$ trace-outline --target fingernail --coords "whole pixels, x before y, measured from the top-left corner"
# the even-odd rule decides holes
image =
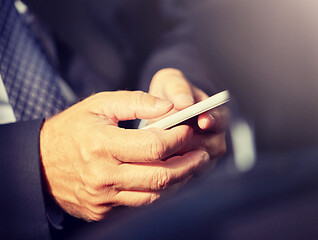
[[[157,98],[156,100],[155,107],[159,109],[165,109],[172,106],[174,104],[170,101]]]
[[[207,117],[201,120],[200,120],[199,124],[200,128],[204,130],[205,129],[211,128],[215,123],[215,119],[210,113]]]
[[[194,100],[193,97],[187,94],[180,94],[173,97],[173,102],[178,104],[179,105],[186,106],[190,106],[194,104]]]
[[[210,121],[206,118],[202,120],[201,120],[199,125],[201,129],[206,129],[208,126],[208,121]]]
[[[209,113],[208,118],[210,122],[210,126],[208,127],[212,127],[215,123],[216,122],[214,117],[211,113],[210,115]],[[208,122],[207,120],[206,125]]]
[[[208,153],[207,152],[203,152],[202,156],[202,160],[206,162],[210,160],[210,157]]]

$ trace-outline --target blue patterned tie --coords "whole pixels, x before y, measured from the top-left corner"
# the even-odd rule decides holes
[[[7,91],[10,103],[13,108],[16,117],[18,121],[23,120],[30,120],[40,118],[46,118],[55,114],[62,110],[66,107],[66,103],[57,84],[57,77],[46,56],[42,50],[40,45],[29,27],[24,21],[23,16],[19,14],[15,8],[13,0],[0,0],[0,73]]]

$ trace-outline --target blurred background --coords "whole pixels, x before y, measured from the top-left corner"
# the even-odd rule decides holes
[[[317,42],[318,38],[318,2],[310,0],[299,1],[291,0],[286,1],[246,0],[237,1],[229,0],[203,0],[194,2],[188,1],[191,19],[194,24],[195,30],[194,35],[206,60],[206,62],[222,82],[226,84],[237,98],[240,108],[244,113],[254,124],[258,147],[271,150],[285,148],[285,149],[317,144],[317,125],[318,119],[317,102],[318,84],[317,80],[318,52]]]

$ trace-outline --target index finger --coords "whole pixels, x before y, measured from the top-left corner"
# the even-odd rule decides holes
[[[198,126],[203,130],[209,130],[217,132],[221,132],[226,130],[228,128],[230,120],[230,111],[228,107],[224,106],[220,106],[216,108],[206,112],[199,115],[198,120]],[[195,87],[194,88],[194,95],[197,103],[204,100],[208,98],[208,95],[202,91],[202,90]]]
[[[107,130],[104,130],[105,142],[105,147],[112,155],[116,159],[122,162],[148,162],[157,160],[161,160],[183,148],[191,139],[193,135],[193,131],[191,127],[186,125],[181,125],[168,130],[162,130],[153,128],[145,130],[127,129],[123,129],[113,126],[108,126]]]
[[[198,117],[198,124],[201,129],[206,130],[211,130],[216,132],[220,132],[224,131],[228,128],[230,120],[230,111],[228,107],[224,106],[220,106],[220,107],[213,109],[202,114]]]

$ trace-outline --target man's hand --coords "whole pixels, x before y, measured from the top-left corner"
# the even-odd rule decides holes
[[[176,69],[162,69],[155,74],[150,85],[149,92],[152,95],[162,99],[170,100],[174,104],[174,108],[163,117],[152,119],[149,123],[154,122],[166,116],[174,113],[208,98],[208,95],[201,90],[195,87],[187,81],[182,72]],[[204,149],[214,158],[219,158],[226,152],[225,131],[227,128],[229,123],[230,113],[228,108],[224,106],[221,106],[217,108],[204,113],[199,116],[197,125],[202,130],[200,134],[194,134],[192,141],[183,149],[183,152],[195,149]]]
[[[178,151],[186,146],[193,135],[192,129],[187,126],[179,126],[167,131],[159,130],[134,130],[122,129],[117,126],[118,121],[139,118],[151,119],[159,117],[171,110],[174,106],[170,101],[162,100],[141,92],[123,92],[116,92],[100,93],[90,97],[48,120],[44,123],[40,136],[40,146],[44,176],[46,180],[48,190],[63,209],[72,215],[89,221],[103,219],[112,208],[119,205],[132,206],[138,206],[151,203],[160,196],[160,191],[173,184],[181,182],[187,179],[209,162],[209,155],[204,151],[193,151],[183,155],[173,157],[164,162],[160,160]]]

